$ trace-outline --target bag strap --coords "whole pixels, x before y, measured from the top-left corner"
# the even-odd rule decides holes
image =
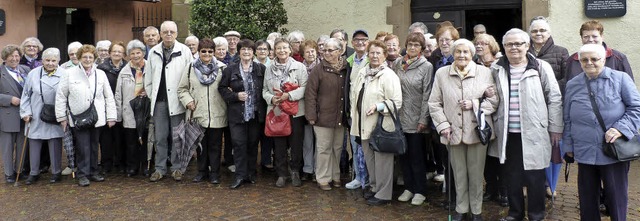
[[[603,132],[606,132],[605,124],[601,115],[599,111],[599,108],[595,100],[595,95],[592,90],[588,79],[585,74],[585,77],[584,77],[587,87],[591,104],[593,111],[594,112]]]
[[[477,124],[479,125],[481,124],[480,119],[481,121],[481,110],[480,110],[482,102],[483,102],[485,98],[484,94],[479,100],[478,110],[476,115],[477,119]]]
[[[41,70],[39,78],[40,94],[43,104],[46,104],[43,96],[42,78],[42,74],[43,74],[44,67],[42,67]]]

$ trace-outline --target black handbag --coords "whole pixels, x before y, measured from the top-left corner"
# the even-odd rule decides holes
[[[395,103],[393,103],[394,110],[392,112],[387,103],[388,102],[383,102],[388,110],[390,111],[390,115],[394,123],[395,129],[394,131],[386,131],[383,127],[383,122],[384,116],[380,113],[378,117],[377,124],[372,133],[370,139],[370,145],[373,150],[378,152],[398,154],[401,155],[407,153],[407,143],[399,119],[397,118],[398,112]]]
[[[610,157],[619,161],[631,161],[640,158],[640,143],[638,140],[638,136],[635,134],[633,138],[629,139],[623,136],[615,140],[614,143],[608,143],[605,141],[603,141],[603,151],[606,156]],[[585,77],[585,82],[586,82],[592,107],[593,110],[600,125],[602,130],[606,133],[607,129],[606,130],[605,124],[601,115],[597,104],[595,100],[595,95],[592,91],[591,87],[586,76]]]
[[[486,122],[484,114],[482,110],[478,106],[477,116],[476,114],[477,125],[475,129],[481,142],[483,145],[487,145],[489,142],[492,134],[492,130],[489,124]],[[483,103],[484,97],[483,97],[479,99],[479,104]]]
[[[93,76],[95,77],[95,82],[93,98],[88,109],[81,113],[76,115],[72,113],[70,107],[69,108],[74,125],[75,128],[80,130],[92,128],[94,127],[98,120],[98,115],[96,109],[94,105],[94,102],[98,85],[97,84],[97,76]],[[96,74],[94,71],[94,75]],[[67,104],[68,106],[68,101]]]
[[[40,113],[40,120],[41,120],[46,123],[54,124],[58,124],[57,119],[55,115],[55,105],[51,104],[46,104],[43,96],[42,77],[43,72],[42,74],[44,68],[41,69],[41,70],[39,82],[40,86],[40,94],[43,104],[43,106]]]

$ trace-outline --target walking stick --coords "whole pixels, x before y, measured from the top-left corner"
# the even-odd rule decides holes
[[[451,204],[451,190],[450,186],[451,184],[449,182],[451,178],[451,163],[450,150],[450,146],[447,141],[447,145],[446,147],[448,152],[449,152],[447,155],[448,159],[447,166],[447,176],[445,180],[446,190],[447,188],[448,202],[446,203]],[[448,206],[448,221],[452,221],[451,206]]]
[[[25,136],[22,147],[21,156],[20,158],[18,170],[16,178],[16,182],[14,183],[14,187],[16,187],[19,185],[19,181],[20,175],[22,171],[23,163],[25,152],[27,142],[27,138],[29,134],[30,128],[30,121],[27,125],[27,128]]]

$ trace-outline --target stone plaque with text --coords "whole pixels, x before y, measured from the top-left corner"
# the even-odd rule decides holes
[[[627,7],[626,0],[585,0],[585,15],[590,18],[602,18],[621,17],[625,15]]]

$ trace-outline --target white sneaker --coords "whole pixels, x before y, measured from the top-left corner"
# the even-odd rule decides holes
[[[433,171],[435,172],[428,172],[426,175],[426,179],[428,180],[432,180],[437,174],[437,172]]]
[[[445,178],[444,174],[440,174],[436,175],[433,179],[434,181],[439,182],[444,182]]]
[[[235,173],[236,169],[235,165],[230,165],[232,166],[228,166],[228,169],[233,173]]]
[[[73,171],[72,170],[71,168],[67,167],[61,172],[61,175],[68,176],[66,175],[71,175]]]
[[[398,197],[398,201],[403,202],[405,202],[409,201],[413,196],[414,198],[414,194],[407,190],[403,190],[405,191]]]
[[[359,180],[355,179],[354,180],[346,184],[345,187],[348,189],[352,189],[350,190],[356,189],[361,187],[361,182]]]
[[[412,199],[411,202],[412,205],[416,205],[417,206],[423,204],[424,200],[425,202],[426,197],[421,194],[415,194]]]

